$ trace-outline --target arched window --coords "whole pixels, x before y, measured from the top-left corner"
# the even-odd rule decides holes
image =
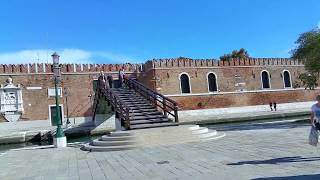
[[[270,88],[270,84],[269,73],[266,71],[262,71],[261,75],[262,87],[264,89]]]
[[[216,92],[217,90],[217,79],[215,74],[213,73],[209,73],[207,77],[208,83],[208,88],[209,92]]]
[[[284,86],[285,88],[289,88],[292,87],[290,74],[289,71],[285,70],[284,72],[283,70],[283,76]]]
[[[180,78],[181,92],[184,93],[189,93],[191,92],[190,87],[190,82],[189,82],[190,80],[188,75],[186,74],[182,74],[181,73]]]

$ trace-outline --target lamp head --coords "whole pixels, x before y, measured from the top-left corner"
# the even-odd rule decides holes
[[[55,64],[59,64],[59,58],[60,56],[55,52],[51,55],[52,57],[54,65]]]

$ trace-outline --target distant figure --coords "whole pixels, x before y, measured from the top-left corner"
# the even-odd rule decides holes
[[[277,104],[274,100],[273,104],[274,110],[277,111]]]
[[[107,78],[108,83],[110,88],[112,88],[113,84],[113,79],[112,75],[108,75]]]
[[[312,126],[316,128],[318,130],[320,130],[320,121],[319,123],[320,117],[320,95],[317,95],[316,98],[317,103],[313,105],[312,104],[311,111],[311,116],[310,121]]]
[[[121,88],[124,81],[125,73],[123,66],[122,68],[119,72],[119,76],[120,86]]]
[[[106,83],[105,73],[104,75],[103,70],[102,72],[101,70],[99,79],[103,81],[101,83],[103,84],[99,84],[103,87],[105,87]]]
[[[273,111],[272,106],[272,102],[270,100],[269,104],[271,111]]]

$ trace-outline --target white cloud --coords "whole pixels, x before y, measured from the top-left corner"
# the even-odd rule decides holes
[[[317,26],[320,30],[320,20],[317,25]]]
[[[97,63],[96,59],[102,60],[106,63],[119,63],[134,62],[134,60],[124,55],[114,53],[105,51],[99,52],[100,51],[93,52],[80,49],[70,48],[64,48],[66,49],[56,50],[60,56],[60,63]],[[37,63],[51,63],[52,61],[51,55],[53,54],[54,50],[50,49],[34,49],[32,50],[23,50],[15,52],[3,52],[5,53],[0,52],[0,64],[16,64]]]
[[[132,63],[136,62],[136,61],[127,56],[119,54],[117,54],[110,52],[94,52],[93,54],[96,56],[101,57],[101,59],[104,59],[108,61],[120,63]]]

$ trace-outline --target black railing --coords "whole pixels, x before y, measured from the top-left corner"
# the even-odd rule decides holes
[[[161,109],[162,109],[164,115],[167,117],[170,115],[173,117],[175,122],[178,122],[178,108],[177,103],[169,98],[162,95],[152,90],[141,83],[134,79],[127,79],[126,81],[126,85],[131,89],[133,89],[148,100],[150,102],[154,104],[155,106],[160,108]]]
[[[98,87],[96,91],[98,93],[105,97],[106,101],[111,105],[116,114],[116,118],[119,118],[121,121],[121,125],[125,127],[126,129],[130,129],[130,124],[131,108],[126,105],[116,93],[107,85],[106,80],[104,77],[105,76],[100,76],[98,82]],[[100,97],[102,96],[97,96]]]

